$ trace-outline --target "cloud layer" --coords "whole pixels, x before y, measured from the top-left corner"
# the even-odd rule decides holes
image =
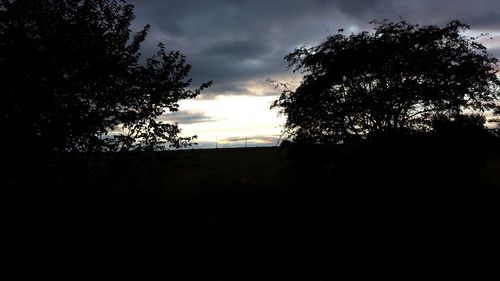
[[[193,66],[192,76],[196,84],[213,79],[216,85],[206,93],[213,94],[230,91],[237,95],[242,88],[235,86],[250,81],[258,80],[263,82],[267,77],[287,73],[286,64],[283,57],[298,46],[318,43],[341,27],[349,32],[367,28],[370,20],[386,18],[396,20],[401,16],[412,22],[423,24],[443,24],[453,19],[459,19],[471,25],[475,30],[486,31],[500,31],[500,2],[496,0],[473,1],[465,0],[447,0],[443,1],[431,0],[384,0],[378,1],[364,0],[334,1],[320,0],[284,0],[280,1],[248,0],[235,1],[225,0],[198,1],[192,0],[173,0],[169,1],[153,0],[128,1],[135,5],[136,20],[135,24],[137,29],[148,23],[152,25],[152,30],[143,50],[146,55],[152,53],[156,44],[161,41],[166,43],[169,48],[179,50],[187,56],[188,60]]]

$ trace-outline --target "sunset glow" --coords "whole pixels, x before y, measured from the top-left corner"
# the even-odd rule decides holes
[[[214,148],[216,140],[220,146],[244,146],[247,138],[247,145],[254,146],[263,146],[276,145],[281,133],[281,128],[284,118],[278,116],[277,110],[270,110],[270,106],[277,96],[252,96],[222,95],[212,99],[207,99],[185,100],[180,103],[181,112],[184,112],[183,116],[198,115],[201,119],[190,124],[179,124],[183,131],[182,135],[187,136],[198,135],[197,141],[199,144],[199,148]],[[165,119],[175,121],[176,114],[166,114]]]

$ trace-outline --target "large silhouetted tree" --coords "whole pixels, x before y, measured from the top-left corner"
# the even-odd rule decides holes
[[[168,111],[177,111],[179,100],[196,97],[202,89],[208,87],[211,81],[196,89],[189,89],[190,81],[187,76],[191,67],[179,52],[168,52],[161,43],[158,52],[144,63],[140,63],[140,48],[148,33],[149,26],[135,33],[129,28],[134,18],[133,7],[123,1],[107,0],[95,1],[83,0],[0,0],[0,80],[1,86],[0,129],[2,141],[7,142],[4,148],[68,151],[87,151],[147,149],[158,149],[167,144],[176,147],[187,145],[192,137],[183,138],[178,136],[180,130],[177,125],[157,121],[156,117]]]
[[[496,75],[497,59],[487,54],[486,47],[477,41],[478,37],[468,37],[461,33],[470,27],[458,21],[453,21],[442,27],[413,25],[405,22],[374,21],[374,32],[365,31],[358,34],[344,35],[342,31],[316,46],[299,48],[285,57],[291,69],[305,73],[299,87],[293,90],[285,88],[280,97],[274,104],[287,117],[285,130],[291,138],[306,140],[317,143],[334,143],[394,132],[428,131],[433,129],[433,124],[444,124],[435,120],[465,120],[461,115],[472,111],[480,113],[497,108],[500,83]]]

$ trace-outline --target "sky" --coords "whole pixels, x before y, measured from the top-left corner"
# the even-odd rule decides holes
[[[148,57],[154,53],[159,42],[165,43],[168,49],[179,51],[187,57],[187,62],[192,65],[191,78],[195,87],[204,82],[213,81],[213,86],[194,99],[180,101],[180,112],[164,114],[160,119],[171,122],[178,122],[184,136],[198,135],[198,148],[214,148],[217,142],[218,147],[245,146],[245,140],[248,146],[268,146],[277,144],[285,118],[275,110],[270,110],[270,106],[280,93],[267,78],[297,85],[300,81],[300,75],[292,73],[287,67],[284,57],[298,47],[317,45],[341,28],[349,34],[372,29],[368,22],[377,19],[398,20],[402,18],[411,23],[425,25],[431,24],[444,25],[455,18],[471,26],[471,34],[489,33],[491,39],[485,37],[482,42],[487,47],[490,54],[500,58],[500,0],[494,0],[379,0],[171,0],[129,0],[135,7],[136,18],[133,25],[133,30],[139,30],[147,24],[151,24],[151,31],[141,50],[143,56]]]

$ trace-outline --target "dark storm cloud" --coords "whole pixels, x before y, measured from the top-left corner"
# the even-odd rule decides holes
[[[323,13],[322,19],[334,13],[333,7],[327,4],[331,11],[323,7],[323,1],[260,1],[154,1],[129,1],[136,6],[136,28],[138,29],[148,23],[153,27],[143,50],[144,55],[150,55],[159,41],[165,42],[168,48],[179,50],[186,55],[189,63],[193,65],[192,73],[193,85],[210,80],[215,82],[214,87],[204,92],[216,95],[218,87],[223,89],[234,88],[233,84],[253,80],[264,81],[267,77],[286,72],[286,64],[282,58],[300,44],[315,42],[328,34],[327,26],[315,16],[319,12]],[[314,13],[304,12],[304,4],[314,7]]]
[[[201,95],[196,99],[211,99],[217,95],[232,95],[236,94],[241,95],[266,96],[270,96],[277,95],[273,85],[269,83],[267,85],[267,89],[256,92],[250,89],[251,85],[245,85],[246,81],[229,82],[221,83],[222,82],[217,83],[210,88],[203,91]],[[259,79],[257,82],[268,83],[265,81]],[[247,75],[245,78],[249,79],[252,77]]]
[[[129,2],[135,5],[136,20],[135,24],[136,30],[148,23],[153,27],[143,49],[144,55],[151,55],[157,42],[165,42],[168,48],[181,51],[193,67],[191,74],[194,80],[193,85],[210,80],[215,82],[213,87],[205,91],[206,96],[221,94],[248,94],[248,89],[243,85],[249,81],[259,81],[264,83],[267,77],[279,76],[288,73],[283,57],[298,46],[316,44],[341,27],[347,32],[356,32],[360,29],[370,28],[368,22],[374,19],[385,19],[396,20],[402,17],[413,23],[428,24],[444,24],[453,19],[458,19],[470,24],[474,30],[485,31],[500,30],[500,0],[448,0],[444,1],[432,0],[347,0],[284,0],[280,1],[256,0],[213,0],[209,1],[177,0],[164,1],[156,0],[137,0]]]
[[[160,122],[161,121],[166,121],[175,123],[188,124],[200,123],[217,121],[218,120],[214,118],[210,116],[209,116],[202,112],[188,111],[179,111],[177,112],[173,112],[165,114],[159,117]]]
[[[364,0],[350,0],[348,1],[335,1],[339,10],[350,17],[356,19],[363,21],[369,21],[372,19],[384,19],[397,20],[402,17],[414,23],[427,24],[444,24],[454,19],[460,20],[468,24],[477,29],[482,29],[492,27],[498,30],[500,22],[500,2],[496,0],[478,0],[474,1],[468,0],[421,0],[417,1],[411,0],[380,0],[376,1]]]
[[[251,135],[253,136],[241,137],[230,137],[223,139],[220,140],[223,142],[242,142],[246,141],[251,142],[249,141],[264,143],[277,143],[277,142],[280,138],[279,134],[274,136],[264,135]]]
[[[471,16],[464,16],[463,18],[464,22],[465,22],[472,25],[473,27],[488,30],[499,30],[500,28],[500,8],[496,8],[492,10],[482,14]]]
[[[258,42],[247,39],[245,40],[236,40],[225,42],[219,42],[207,48],[201,52],[201,55],[214,56],[218,56],[241,57],[245,57],[249,58],[258,57],[262,56],[270,47],[263,42]]]

